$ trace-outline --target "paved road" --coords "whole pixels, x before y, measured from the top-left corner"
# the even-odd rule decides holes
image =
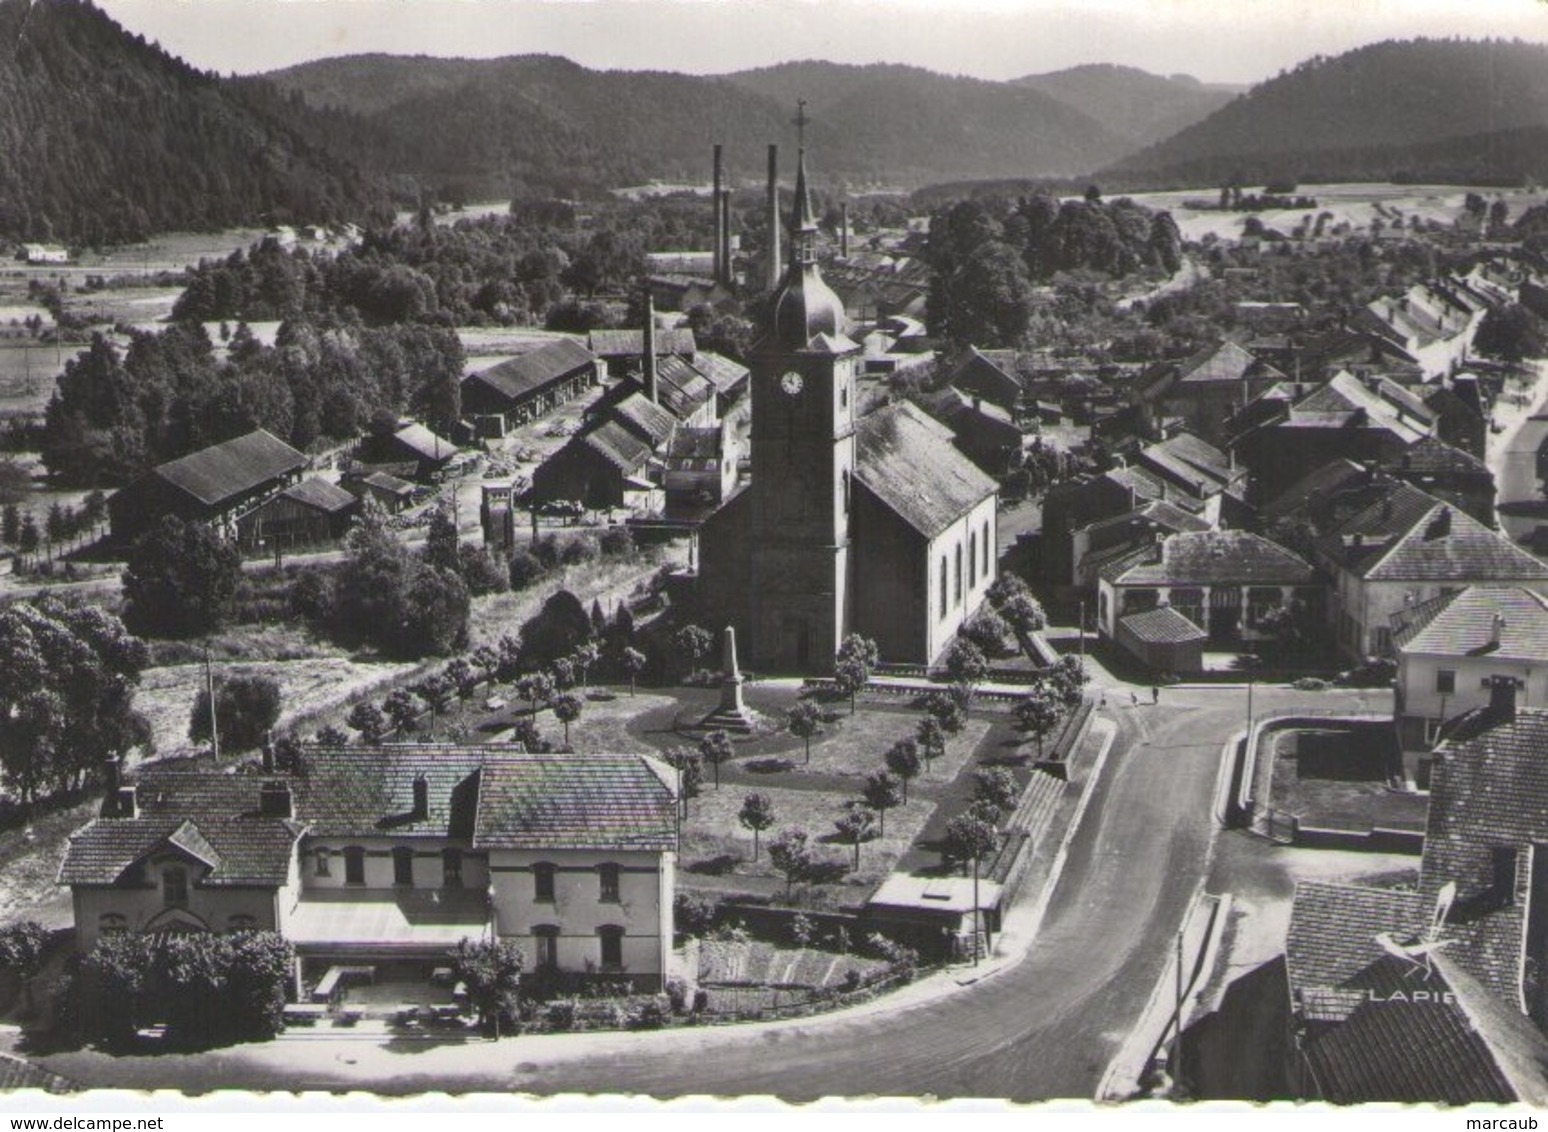
[[[1212,813],[1223,741],[1243,722],[1244,698],[1240,688],[1174,689],[1164,692],[1160,706],[1119,707],[1108,713],[1120,727],[1099,787],[1070,847],[1069,860],[1030,955],[981,983],[932,1001],[778,1026],[721,1027],[646,1034],[527,1038],[497,1045],[377,1047],[348,1040],[272,1043],[189,1057],[117,1059],[80,1051],[44,1058],[44,1065],[97,1087],[182,1086],[306,1089],[355,1088],[397,1094],[435,1089],[648,1094],[772,1094],[796,1101],[828,1095],[992,1096],[1023,1100],[1092,1096],[1113,1055],[1142,1012],[1195,886],[1208,871],[1216,833]],[[1363,696],[1258,688],[1258,708],[1364,707]]]

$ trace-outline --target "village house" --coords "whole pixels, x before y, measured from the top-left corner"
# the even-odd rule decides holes
[[[707,622],[733,625],[751,663],[764,671],[828,672],[840,642],[852,631],[872,638],[891,661],[927,664],[936,660],[982,604],[996,571],[996,485],[953,446],[950,432],[909,403],[898,403],[858,418],[855,367],[862,348],[849,337],[849,317],[816,263],[817,224],[807,188],[804,153],[798,164],[788,269],[769,306],[767,323],[753,358],[751,482],[706,520],[700,532],[697,604]]]
[[[1517,586],[1474,585],[1407,608],[1392,617],[1391,630],[1398,663],[1395,712],[1401,740],[1408,749],[1429,750],[1446,720],[1488,704],[1494,677],[1507,677],[1516,681],[1520,705],[1548,706],[1548,599],[1530,589]]]
[[[370,967],[377,981],[427,982],[461,939],[505,938],[521,946],[532,973],[551,970],[579,979],[593,972],[626,978],[642,991],[661,987],[671,945],[676,836],[673,773],[648,757],[628,754],[525,754],[504,746],[391,745],[378,747],[308,747],[300,773],[238,774],[148,766],[132,783],[113,781],[101,814],[71,836],[58,879],[71,890],[78,949],[114,932],[274,930],[296,946],[298,992],[337,966]]]
[[[1199,351],[1181,362],[1160,362],[1142,377],[1132,397],[1148,436],[1162,435],[1163,421],[1178,418],[1188,430],[1207,441],[1221,444],[1228,439],[1224,424],[1235,412],[1278,382],[1286,380],[1286,375],[1229,339]]]
[[[1025,387],[1017,372],[1015,351],[1003,350],[985,351],[972,346],[948,375],[947,384],[1000,408],[1017,422],[1025,409]]]
[[[261,429],[160,465],[108,499],[112,540],[125,546],[165,516],[172,515],[187,521],[209,524],[228,539],[237,537],[236,521],[240,514],[299,480],[308,463],[306,456],[268,432]]]
[[[465,375],[461,385],[463,417],[473,422],[477,436],[501,438],[511,429],[541,417],[600,383],[603,367],[599,359],[573,339],[559,339],[531,351]]]
[[[346,534],[356,509],[357,500],[354,495],[335,484],[319,478],[310,478],[288,487],[238,518],[236,523],[240,548],[247,553],[276,553],[304,548],[320,548],[335,543]]]
[[[68,249],[60,245],[30,243],[21,245],[21,258],[30,265],[56,265],[69,263],[71,257]]]
[[[1519,584],[1534,591],[1548,593],[1548,566],[1462,511],[1404,482],[1371,484],[1364,495],[1345,497],[1336,516],[1319,530],[1314,542],[1314,559],[1330,578],[1328,614],[1337,647],[1352,658],[1392,655],[1392,616],[1449,592],[1478,584]],[[1367,505],[1352,510],[1357,501]]]
[[[379,470],[373,470],[360,473],[345,473],[340,486],[358,499],[371,499],[389,514],[397,514],[413,505],[419,489],[412,483],[388,472]]]
[[[1369,385],[1344,370],[1323,385],[1306,392],[1303,385],[1267,391],[1262,404],[1249,406],[1240,416],[1246,427],[1230,441],[1233,453],[1252,472],[1253,498],[1260,500],[1276,498],[1307,470],[1338,458],[1384,462],[1394,460],[1421,439],[1436,432],[1435,414],[1415,395],[1393,381],[1380,379]]]
[[[1023,434],[1008,412],[998,405],[947,385],[935,391],[918,395],[916,399],[919,406],[951,431],[954,444],[985,473],[996,476],[1004,475],[1021,455]]]
[[[1291,1080],[1299,1096],[1336,1102],[1548,1103],[1548,1045],[1542,1034],[1548,1019],[1548,995],[1536,973],[1548,956],[1548,932],[1536,910],[1547,896],[1548,866],[1543,847],[1548,837],[1548,710],[1518,706],[1516,680],[1508,676],[1491,682],[1489,703],[1451,722],[1434,754],[1424,848],[1417,891],[1304,882],[1296,890],[1286,949],[1290,1015]]]
[[[1133,650],[1131,639],[1144,639],[1137,624],[1124,631],[1127,618],[1166,606],[1219,644],[1257,640],[1258,625],[1268,613],[1297,604],[1319,613],[1324,593],[1311,565],[1290,551],[1258,535],[1237,529],[1159,535],[1153,544],[1109,562],[1099,570],[1097,621],[1100,634]]]

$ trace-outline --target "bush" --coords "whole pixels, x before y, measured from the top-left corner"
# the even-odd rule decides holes
[[[963,637],[972,642],[987,656],[993,657],[1002,655],[1008,651],[1007,646],[1010,630],[1003,618],[991,608],[983,608],[962,630]]]
[[[509,588],[509,576],[506,571],[502,571],[494,556],[485,549],[463,544],[458,551],[460,573],[471,595],[478,596],[502,592]]]
[[[36,922],[25,921],[0,927],[0,971],[10,972],[23,980],[31,978],[40,969],[48,941],[48,932]]]
[[[574,998],[557,1000],[548,1004],[545,1017],[548,1025],[555,1031],[567,1031],[573,1028],[576,1020],[578,1004]]]
[[[547,569],[542,561],[529,550],[518,548],[512,552],[508,567],[510,589],[518,591],[529,587],[542,577]]]
[[[668,1011],[659,999],[652,999],[641,1004],[630,1020],[629,1025],[631,1029],[648,1030],[662,1029],[667,1023],[670,1016]]]
[[[322,571],[309,570],[300,574],[291,584],[288,594],[289,609],[297,617],[316,624],[326,624],[332,621],[337,611],[336,593],[332,576]]]
[[[719,914],[720,902],[718,898],[706,893],[690,890],[678,890],[674,898],[674,924],[678,933],[688,936],[702,937],[711,930]]]
[[[629,558],[636,552],[635,542],[631,531],[626,526],[607,527],[601,534],[598,541],[599,552],[603,557],[614,558]]]
[[[666,992],[672,1012],[677,1015],[681,1015],[686,1012],[688,1005],[686,982],[677,976],[667,979],[666,986]]]
[[[578,535],[565,541],[560,548],[560,562],[564,565],[576,565],[595,561],[600,555],[598,541],[589,535]]]

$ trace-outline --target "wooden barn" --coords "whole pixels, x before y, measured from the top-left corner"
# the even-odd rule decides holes
[[[466,376],[462,382],[462,411],[481,437],[503,437],[508,430],[543,416],[599,383],[604,368],[597,356],[573,339],[561,339]]]
[[[333,483],[316,477],[293,484],[237,519],[238,544],[245,553],[275,553],[279,551],[330,546],[346,534],[358,502],[356,496]]]
[[[214,525],[227,537],[235,537],[235,521],[240,514],[298,480],[308,464],[306,456],[267,431],[261,429],[160,465],[111,497],[108,502],[112,541],[124,546],[167,515]]]

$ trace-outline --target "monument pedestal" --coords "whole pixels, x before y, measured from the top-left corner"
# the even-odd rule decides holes
[[[723,730],[733,734],[750,735],[755,729],[755,720],[750,710],[746,707],[743,696],[744,680],[739,670],[736,651],[734,628],[727,626],[724,636],[724,658],[720,702],[716,709],[701,721],[700,727],[710,730]]]

